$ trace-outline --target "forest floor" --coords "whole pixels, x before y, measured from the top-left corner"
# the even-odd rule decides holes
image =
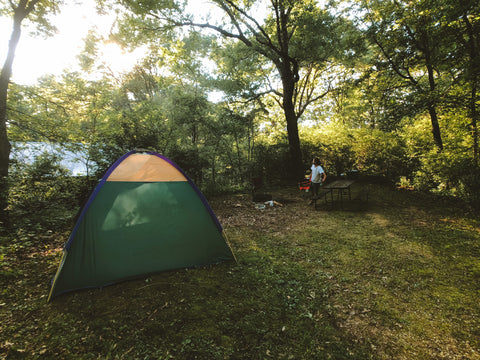
[[[61,249],[69,234],[69,230],[20,231],[0,243],[0,358],[13,359],[338,359],[480,359],[480,216],[465,206],[456,202],[376,184],[368,201],[346,201],[343,208],[314,210],[295,188],[271,189],[270,193],[278,204],[257,210],[249,194],[228,195],[209,200],[222,225],[237,261],[203,268],[171,271],[98,289],[74,292],[59,296],[47,304],[50,281],[58,266],[61,256]],[[355,184],[354,195],[362,184]]]

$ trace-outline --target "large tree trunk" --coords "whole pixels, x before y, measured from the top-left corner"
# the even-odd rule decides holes
[[[432,133],[435,144],[437,146],[438,150],[443,151],[443,144],[440,127],[439,125],[438,118],[435,105],[431,101],[428,105],[428,110],[430,115],[432,128]],[[428,46],[426,46],[425,55],[427,63],[427,68],[429,80],[430,90],[430,95],[434,93],[436,86],[435,78],[434,73],[434,68],[431,62],[430,52],[428,50]]]
[[[0,73],[0,187],[0,221],[6,222],[6,209],[8,202],[8,181],[9,159],[11,147],[8,137],[7,130],[7,96],[9,84],[12,72],[12,67],[16,49],[21,35],[21,21],[25,18],[15,13],[13,28],[9,43],[8,52],[4,64]]]
[[[281,61],[276,63],[277,68],[281,76],[283,89],[282,105],[287,125],[287,132],[289,144],[290,159],[291,163],[289,165],[289,174],[292,178],[292,180],[296,180],[303,178],[305,169],[303,169],[302,157],[298,129],[298,117],[295,110],[294,97],[295,85],[298,78],[298,72],[291,59],[287,56]]]
[[[430,115],[432,128],[432,133],[435,144],[440,151],[443,150],[443,143],[437,114],[435,106],[429,104],[428,109]]]
[[[293,99],[293,90],[291,97],[288,90],[286,92],[284,87],[283,108],[287,125],[287,132],[288,136],[289,146],[291,165],[290,164],[291,173],[294,177],[296,181],[297,180],[303,177],[305,169],[303,169],[302,156],[301,152],[299,135],[298,130],[298,117],[297,117],[292,99]]]

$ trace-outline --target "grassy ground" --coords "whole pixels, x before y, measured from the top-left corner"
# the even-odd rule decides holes
[[[275,201],[283,205],[258,210],[252,205],[250,196],[240,195],[211,199],[211,204],[223,225],[238,262],[198,269],[172,271],[99,289],[77,292],[59,296],[51,304],[46,303],[50,280],[59,264],[61,248],[68,232],[25,233],[19,230],[14,239],[2,239],[0,257],[0,358],[119,359],[480,359],[480,218],[461,205],[383,186],[375,185],[368,202],[346,201],[343,209],[314,211],[294,188],[271,191]]]

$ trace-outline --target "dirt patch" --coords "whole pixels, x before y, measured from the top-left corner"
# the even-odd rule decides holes
[[[224,229],[231,227],[246,227],[260,232],[279,231],[284,228],[299,225],[299,221],[306,217],[313,216],[316,212],[309,203],[309,199],[302,197],[299,191],[284,189],[279,189],[271,192],[273,203],[268,202],[259,203],[253,202],[251,195],[240,194],[242,195],[225,196],[213,199],[210,203]]]

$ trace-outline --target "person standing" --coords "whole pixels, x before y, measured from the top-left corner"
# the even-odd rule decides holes
[[[326,174],[320,163],[320,161],[318,158],[314,158],[312,166],[311,183],[312,195],[313,197],[318,196],[320,186],[324,182],[326,178]]]

